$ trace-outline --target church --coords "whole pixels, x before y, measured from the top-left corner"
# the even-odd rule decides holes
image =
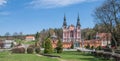
[[[79,14],[78,17],[76,20],[76,26],[75,26],[71,24],[72,25],[67,25],[66,18],[65,14],[64,16],[64,19],[62,27],[63,31],[63,43],[73,43],[71,44],[75,47],[74,48],[80,47],[81,37],[81,28]]]
[[[71,23],[71,25],[67,25],[66,17],[64,14],[64,19],[62,27],[63,33],[63,39],[62,40],[63,44],[63,48],[71,48],[72,44],[74,48],[78,48],[88,46],[86,45],[90,45],[90,47],[94,46],[96,48],[100,46],[103,47],[107,46],[109,43],[110,45],[111,35],[110,33],[96,33],[95,37],[96,35],[97,38],[96,39],[86,40],[82,40],[81,35],[81,27],[79,15],[78,16],[76,20],[76,25],[72,25]]]
[[[96,48],[100,46],[103,47],[108,46],[106,45],[110,45],[111,39],[111,34],[109,33],[96,33],[96,36],[95,34],[96,38],[95,39],[87,40],[83,40],[81,37],[81,27],[79,15],[78,16],[76,20],[76,25],[70,24],[72,25],[67,25],[67,22],[65,14],[64,16],[62,28],[63,32],[62,44],[63,42],[63,48],[69,48],[67,49],[72,48],[78,48],[85,47],[89,45],[91,48],[92,46]],[[53,49],[54,48],[58,47],[57,46],[57,36],[55,36],[55,32],[51,37],[53,41],[52,42]]]

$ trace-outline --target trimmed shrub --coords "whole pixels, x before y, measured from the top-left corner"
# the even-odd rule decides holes
[[[118,54],[113,54],[112,57],[113,57],[115,61],[120,61],[120,55]]]
[[[95,49],[98,50],[102,50],[102,48],[103,47],[99,46]]]
[[[112,56],[113,55],[109,52],[104,52],[103,55],[104,59],[108,59],[107,60],[111,58]]]
[[[87,46],[84,46],[88,49],[90,49],[90,45],[88,43]]]
[[[28,47],[27,49],[27,53],[30,54],[32,54],[34,50],[32,47]]]
[[[115,54],[116,53],[120,54],[120,50],[115,50]]]
[[[103,52],[99,51],[97,51],[96,54],[97,57],[103,57]]]
[[[74,44],[72,42],[71,49],[75,48],[74,47]]]
[[[112,49],[110,48],[104,48],[103,50],[106,52],[112,52]]]
[[[25,53],[25,48],[24,47],[20,47],[18,48],[14,48],[12,49],[12,53]]]
[[[33,44],[29,45],[29,47],[35,48],[35,46],[36,45]]]
[[[81,50],[77,49],[77,52],[83,52]]]
[[[94,49],[94,46],[91,46],[91,49]]]
[[[36,53],[40,53],[40,47],[36,47],[35,50]]]

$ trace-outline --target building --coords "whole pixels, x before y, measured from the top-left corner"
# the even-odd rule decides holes
[[[15,40],[6,40],[2,43],[4,43],[4,48],[7,48],[5,49],[10,48],[11,48],[14,41]]]
[[[84,46],[84,47],[88,45],[90,45],[90,47],[94,46],[95,48],[99,46],[104,47],[108,46],[106,45],[110,46],[111,42],[111,34],[109,33],[97,33],[96,35],[96,39],[88,40],[84,40],[83,44]],[[81,45],[82,47],[82,42]]]
[[[3,40],[0,40],[0,49],[4,47],[4,45]]]
[[[104,47],[108,45],[110,45],[111,40],[111,36],[110,33],[98,33],[94,36],[96,36],[96,39],[86,40],[82,39],[81,36],[81,28],[79,14],[78,16],[76,26],[75,26],[71,24],[72,25],[67,25],[66,18],[64,15],[64,20],[62,28],[63,30],[63,41],[62,39],[63,43],[63,48],[71,48],[72,44],[74,47],[75,48],[84,47],[88,45],[89,44],[91,48],[92,46],[97,47],[99,46]]]
[[[31,41],[35,40],[35,37],[33,36],[26,36],[25,39],[27,41]]]
[[[52,47],[55,48],[57,47],[57,44],[58,40],[56,35],[55,34],[54,32],[52,36],[51,37],[52,42],[51,40],[52,43]]]
[[[80,47],[81,37],[81,28],[79,14],[78,16],[76,26],[75,26],[71,24],[72,25],[67,25],[66,18],[64,15],[64,20],[62,28],[63,30],[63,43],[64,45],[62,46],[66,46],[67,43],[67,47],[73,45],[74,45],[75,48]]]

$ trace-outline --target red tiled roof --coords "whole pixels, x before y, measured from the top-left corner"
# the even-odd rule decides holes
[[[34,38],[34,36],[26,36],[26,38]]]

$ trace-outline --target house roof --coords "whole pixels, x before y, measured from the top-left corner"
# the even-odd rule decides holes
[[[26,36],[26,38],[34,38],[34,36]]]

